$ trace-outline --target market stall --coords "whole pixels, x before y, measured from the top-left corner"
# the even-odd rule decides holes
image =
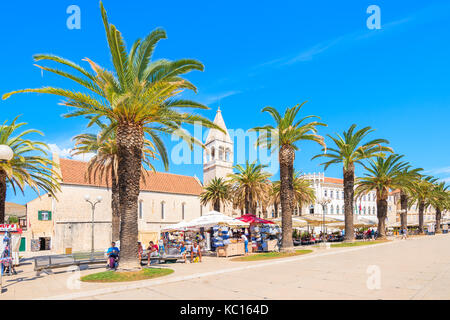
[[[167,248],[179,248],[183,241],[189,250],[194,241],[198,242],[203,252],[214,252],[219,256],[245,255],[244,242],[239,236],[243,228],[248,228],[250,224],[232,218],[216,211],[211,211],[202,216],[188,222],[182,222],[178,224],[166,227],[161,229],[162,234],[162,238]]]
[[[20,244],[21,240],[22,230],[17,224],[0,224],[0,252],[2,259],[4,254],[5,249],[8,245],[9,251],[9,257],[11,258],[14,265],[19,265],[19,252]]]
[[[246,222],[250,224],[250,231],[248,234],[251,240],[251,246],[249,242],[249,244],[253,251],[278,251],[279,247],[279,242],[281,234],[281,230],[279,226],[272,221],[263,219],[256,216],[257,215],[246,214],[236,219]]]

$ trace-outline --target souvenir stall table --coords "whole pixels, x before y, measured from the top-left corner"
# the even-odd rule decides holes
[[[177,224],[168,226],[161,228],[161,234],[159,242],[159,256],[163,258],[168,258],[172,257],[174,262],[175,260],[183,258],[181,251],[181,245],[184,241],[186,247],[189,248],[192,243],[191,239],[193,234],[187,230],[185,220]]]
[[[281,229],[274,222],[257,217],[256,215],[246,214],[236,219],[241,221],[246,222],[250,224],[250,232],[251,246],[253,249],[253,251],[278,251],[278,244],[280,237],[281,233]],[[249,243],[250,246],[250,240]]]
[[[245,244],[243,240],[239,237],[239,233],[242,232],[242,226],[237,225],[233,226],[219,225],[212,228],[212,246],[215,250],[218,257],[225,257],[241,255],[245,255]]]
[[[187,232],[197,232],[196,236],[200,235],[204,238],[201,242],[202,251],[215,251],[218,256],[245,255],[244,242],[236,236],[242,228],[248,228],[249,224],[225,215],[219,212],[211,211],[200,217],[186,223],[186,228]]]

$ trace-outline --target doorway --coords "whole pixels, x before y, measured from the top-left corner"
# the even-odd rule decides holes
[[[46,251],[50,250],[50,242],[51,238],[49,237],[40,237],[39,240],[39,251]]]

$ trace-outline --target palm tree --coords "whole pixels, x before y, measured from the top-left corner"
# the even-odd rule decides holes
[[[118,167],[118,156],[115,136],[115,132],[112,125],[107,125],[97,120],[96,123],[100,129],[99,134],[81,134],[73,138],[75,141],[75,147],[72,151],[72,155],[78,155],[82,154],[95,153],[95,155],[89,160],[88,169],[86,173],[86,177],[90,183],[93,180],[101,181],[105,180],[109,188],[109,181],[111,185],[112,232],[112,241],[116,241],[120,239],[120,207],[119,190],[117,169]],[[155,170],[149,159],[156,159],[153,143],[145,138],[142,159],[142,177],[144,181],[146,172],[144,164],[148,166],[151,170]],[[168,162],[163,160],[166,169],[168,166]]]
[[[273,152],[278,151],[280,170],[280,199],[282,211],[282,251],[293,251],[292,230],[292,218],[294,198],[294,188],[293,184],[295,151],[299,150],[297,144],[301,141],[308,140],[321,144],[325,149],[324,137],[317,135],[317,126],[327,126],[317,121],[306,123],[304,121],[313,118],[321,119],[316,116],[308,116],[296,121],[297,116],[302,107],[306,102],[287,109],[282,117],[275,108],[269,106],[262,109],[262,112],[268,112],[275,121],[275,126],[269,125],[253,128],[252,131],[260,131],[256,145],[269,149]]]
[[[371,191],[376,191],[377,201],[378,233],[378,238],[383,239],[386,237],[385,231],[385,220],[387,216],[387,201],[390,191],[393,190],[399,189],[409,180],[405,176],[404,169],[409,165],[405,162],[400,161],[404,156],[393,154],[386,158],[380,156],[374,159],[369,159],[369,165],[362,164],[366,171],[365,176],[361,178],[357,178],[357,186],[354,193],[358,196]]]
[[[314,203],[316,199],[315,192],[311,186],[309,181],[305,179],[299,172],[294,173],[293,181],[294,199],[294,204],[298,204],[302,209],[303,204]],[[273,203],[278,205],[281,200],[281,192],[280,194],[281,186],[281,182],[276,180],[273,184],[272,195],[273,199]],[[294,208],[291,209],[294,210]]]
[[[436,178],[429,176],[419,176],[414,183],[413,187],[412,202],[417,203],[418,207],[419,229],[419,234],[424,234],[424,211],[431,205],[430,201],[431,197],[431,192],[433,188],[434,184],[437,180]]]
[[[196,87],[181,76],[193,70],[204,70],[203,64],[196,60],[186,59],[171,61],[164,59],[151,61],[156,44],[167,36],[163,29],[155,29],[143,40],[137,39],[128,53],[123,38],[114,25],[109,24],[106,12],[101,2],[100,4],[102,17],[106,33],[107,40],[115,72],[108,71],[87,58],[83,60],[90,64],[93,74],[71,61],[53,55],[41,54],[33,56],[36,61],[48,60],[76,71],[83,76],[40,65],[41,69],[51,72],[69,79],[84,87],[88,91],[80,92],[72,90],[50,87],[34,89],[23,89],[2,95],[4,100],[14,94],[26,92],[45,93],[60,96],[68,99],[61,104],[76,109],[65,117],[92,116],[89,126],[102,117],[116,124],[115,130],[118,158],[117,167],[121,216],[120,240],[121,248],[120,269],[125,270],[141,269],[138,257],[138,225],[137,220],[138,198],[140,189],[142,154],[146,134],[162,156],[160,149],[164,144],[156,133],[160,131],[178,136],[192,148],[194,143],[204,145],[181,128],[182,124],[198,124],[208,128],[225,131],[206,118],[190,113],[180,112],[180,108],[209,109],[198,102],[177,98],[181,91],[188,89],[196,91]]]
[[[338,134],[334,136],[328,135],[329,138],[332,139],[335,145],[333,148],[323,149],[321,154],[314,156],[313,159],[321,157],[331,158],[330,160],[322,164],[325,170],[332,164],[343,164],[344,190],[344,204],[345,226],[345,241],[354,241],[353,213],[355,177],[355,164],[361,164],[363,160],[372,158],[373,157],[384,156],[384,152],[394,152],[391,148],[380,145],[390,143],[385,139],[376,139],[366,142],[362,142],[366,137],[375,130],[368,126],[354,132],[357,124],[353,124],[348,130],[343,132],[342,136]]]
[[[403,183],[400,189],[400,199],[401,213],[400,211],[401,229],[403,230],[407,228],[407,220],[408,208],[411,200],[413,196],[415,184],[417,180],[420,175],[419,172],[424,169],[420,168],[414,169],[410,166],[408,166],[403,169],[402,173],[403,177]]]
[[[256,214],[256,210],[258,206],[258,203],[262,203],[269,193],[270,192],[271,184],[269,180],[271,174],[264,171],[263,169],[267,167],[266,165],[258,164],[256,162],[250,163],[247,159],[245,166],[239,165],[234,166],[234,168],[237,172],[228,175],[230,186],[231,184],[231,192],[233,203],[237,206],[245,208],[245,214]]]
[[[209,203],[213,203],[213,207],[215,211],[220,212],[221,210],[221,204],[225,204],[228,203],[230,196],[230,187],[228,183],[222,178],[214,178],[204,187],[204,191],[201,193],[200,198],[201,204],[205,206]]]
[[[436,219],[435,217],[436,222],[436,226],[435,230],[435,234],[442,233],[441,224],[442,212],[448,208],[450,199],[449,198],[449,186],[444,183],[446,182],[442,182],[438,183],[435,183],[433,186],[430,197],[430,201],[432,205],[435,209]]]
[[[28,186],[39,195],[43,190],[56,198],[55,192],[60,190],[59,181],[60,177],[52,167],[56,164],[47,158],[48,147],[45,143],[28,139],[28,136],[34,134],[43,135],[39,130],[30,129],[17,133],[18,129],[28,124],[26,123],[17,123],[18,116],[9,125],[6,120],[0,127],[0,145],[5,145],[10,147],[13,152],[13,158],[8,161],[0,161],[0,223],[4,223],[5,217],[5,204],[7,189],[8,186],[12,188],[14,193],[19,189],[23,194],[25,186]]]

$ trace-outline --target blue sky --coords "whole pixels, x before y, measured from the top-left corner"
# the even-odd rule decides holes
[[[449,144],[450,92],[450,23],[450,3],[446,1],[298,1],[173,1],[166,3],[159,1],[120,1],[104,0],[110,22],[116,25],[129,45],[136,39],[143,37],[156,27],[164,27],[169,38],[159,43],[154,58],[195,58],[205,63],[205,71],[188,74],[188,78],[198,86],[198,94],[185,95],[206,104],[212,109],[201,114],[213,119],[219,104],[228,128],[245,130],[271,122],[269,116],[259,112],[265,106],[270,105],[280,109],[308,100],[302,115],[318,114],[329,127],[319,130],[322,135],[340,133],[354,123],[363,126],[369,125],[377,129],[373,137],[387,138],[397,153],[405,154],[408,161],[450,182]],[[0,53],[1,69],[0,93],[26,87],[56,86],[67,87],[73,85],[33,66],[32,54],[52,53],[82,64],[81,59],[87,57],[112,70],[97,0],[66,0],[39,2],[29,0],[18,3],[3,1],[0,8],[0,25],[3,47]],[[45,133],[44,141],[63,150],[73,146],[70,138],[86,130],[84,119],[62,119],[67,108],[58,105],[60,98],[42,95],[18,95],[0,103],[2,119],[10,119],[20,114],[29,127],[41,130]],[[295,168],[304,172],[321,172],[320,160],[310,161],[311,157],[320,151],[320,146],[305,141],[296,157]],[[67,6],[77,4],[81,10],[81,30],[69,30],[66,26]],[[377,4],[381,10],[381,30],[369,30],[366,25],[368,5]],[[202,177],[202,165],[172,165],[169,172]],[[25,195],[14,196],[10,189],[6,200],[24,203],[36,196],[28,190]],[[326,176],[341,177],[342,168],[337,166],[328,168]],[[159,163],[154,163],[158,169],[163,169]],[[169,148],[173,144],[166,138]]]

